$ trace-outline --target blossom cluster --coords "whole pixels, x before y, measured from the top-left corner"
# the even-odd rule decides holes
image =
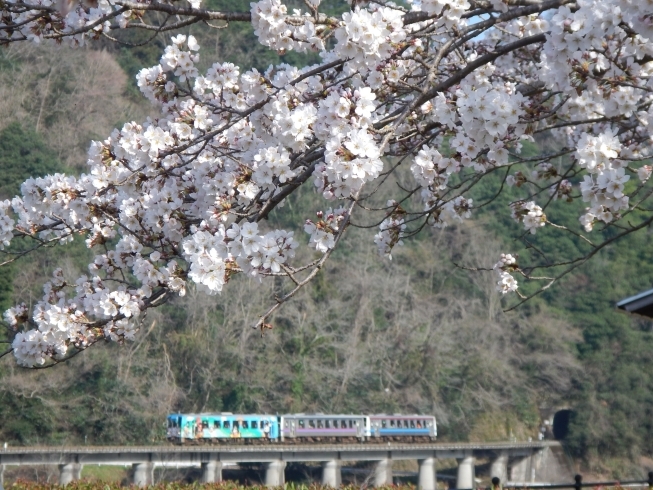
[[[514,277],[510,273],[518,269],[517,261],[517,257],[511,254],[501,254],[499,261],[492,267],[498,277],[497,286],[497,290],[503,294],[516,291],[518,288],[518,284]]]
[[[516,201],[511,204],[512,214],[512,218],[517,221],[523,223],[525,229],[532,234],[535,234],[538,228],[543,227],[546,223],[546,216],[543,212],[542,208],[532,201]]]
[[[625,162],[618,159],[622,144],[613,134],[605,132],[595,137],[583,132],[578,143],[576,154],[579,166],[586,169],[587,173],[580,185],[583,201],[589,202],[590,206],[580,220],[587,232],[591,230],[597,219],[607,223],[611,222],[620,211],[628,208],[629,198],[624,192],[624,185],[631,177],[625,173]]]
[[[353,11],[342,15],[342,25],[335,30],[334,36],[337,41],[333,54],[341,59],[349,60],[346,65],[348,71],[352,72],[357,71],[365,74],[379,65],[382,60],[389,58],[398,43],[406,39],[406,32],[403,26],[402,17],[402,12],[396,9],[387,7],[373,7],[373,11],[357,8]]]
[[[261,0],[251,4],[252,20],[255,33],[262,44],[278,51],[286,51],[295,50],[301,52],[311,49],[316,51],[324,49],[324,42],[317,32],[316,27],[308,13],[303,15],[298,11],[294,12],[296,18],[305,17],[299,26],[296,21],[290,21],[287,12],[287,7],[279,0]]]
[[[373,102],[377,96],[367,86],[353,91],[333,92],[320,103],[317,112],[316,134],[325,138],[325,148],[324,163],[317,166],[314,173],[316,187],[326,199],[345,198],[359,191],[365,183],[376,179],[384,168],[376,136],[370,130],[375,119],[373,115],[375,107]]]
[[[317,222],[307,219],[304,226],[304,231],[310,235],[309,246],[313,247],[318,251],[324,253],[331,249],[335,246],[336,235],[341,231],[341,224],[346,216],[346,210],[342,207],[335,210],[330,208],[325,211],[321,211],[317,212]]]

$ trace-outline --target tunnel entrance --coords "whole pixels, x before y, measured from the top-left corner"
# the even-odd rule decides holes
[[[552,429],[553,435],[556,440],[564,440],[567,436],[569,432],[569,426],[572,414],[572,410],[568,409],[564,409],[555,413],[553,420]]]

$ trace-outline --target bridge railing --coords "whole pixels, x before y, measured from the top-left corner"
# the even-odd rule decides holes
[[[653,471],[648,473],[648,480],[630,480],[620,481],[616,480],[595,482],[583,482],[582,475],[578,474],[574,476],[574,482],[566,483],[543,484],[537,483],[528,483],[518,484],[510,483],[502,485],[500,479],[496,477],[492,478],[490,487],[478,487],[475,489],[450,488],[449,490],[504,490],[508,489],[531,490],[547,489],[545,490],[568,489],[580,490],[583,488],[616,488],[639,487],[648,487],[649,490],[653,490]]]

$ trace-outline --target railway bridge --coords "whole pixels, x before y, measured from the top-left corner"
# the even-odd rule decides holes
[[[396,460],[417,460],[419,464],[418,482],[420,490],[436,490],[436,459],[456,459],[458,463],[456,489],[472,489],[475,485],[475,459],[491,460],[491,476],[498,476],[503,483],[508,481],[529,482],[536,481],[536,476],[547,462],[548,456],[560,443],[549,441],[527,442],[465,443],[426,443],[338,444],[284,445],[156,446],[127,446],[35,447],[0,447],[0,488],[1,490],[5,465],[24,465],[47,464],[58,465],[61,485],[80,478],[82,465],[133,465],[133,484],[143,486],[153,483],[153,469],[158,466],[201,466],[203,483],[222,481],[222,468],[225,463],[262,463],[265,468],[265,484],[271,487],[285,484],[284,469],[288,462],[320,462],[322,466],[322,483],[337,488],[341,481],[341,467],[343,462],[376,461],[372,476],[373,485],[380,486],[392,483],[392,462]]]

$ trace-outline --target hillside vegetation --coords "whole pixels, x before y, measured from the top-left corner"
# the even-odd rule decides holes
[[[259,283],[235,276],[221,296],[210,297],[193,290],[144,317],[137,341],[121,346],[108,344],[49,370],[28,372],[6,357],[0,363],[0,440],[15,444],[135,444],[164,442],[164,416],[171,410],[253,412],[317,411],[328,412],[423,412],[437,415],[441,440],[495,440],[536,438],[541,422],[541,409],[570,408],[574,410],[566,446],[570,454],[594,469],[609,471],[620,477],[637,472],[638,457],[653,454],[653,366],[651,322],[632,318],[615,311],[615,301],[653,286],[653,254],[649,229],[631,236],[598,254],[593,260],[538,297],[511,312],[504,312],[491,273],[469,271],[463,267],[491,267],[501,252],[538,253],[542,248],[572,258],[584,246],[571,238],[559,241],[544,229],[534,237],[529,249],[508,239],[516,230],[504,200],[483,206],[468,223],[406,240],[389,261],[378,257],[370,230],[352,230],[323,272],[274,318],[274,328],[264,333],[250,328],[281,286],[272,280]],[[139,48],[71,49],[23,45],[0,52],[0,193],[4,199],[16,193],[24,178],[60,171],[80,172],[89,139],[106,137],[114,126],[149,114],[131,81],[138,67],[157,61],[162,44],[152,43]],[[71,280],[84,271],[91,255],[80,236],[72,245],[44,250],[0,269],[0,303],[4,310],[16,300],[33,301],[40,296],[39,286],[55,267],[62,267]],[[218,58],[263,68],[280,57],[257,45],[248,27],[239,26],[219,31],[193,26],[201,43],[214,49],[203,54],[205,61]],[[270,219],[287,227],[314,215],[322,199],[309,186]],[[554,209],[559,223],[578,228],[577,211],[560,202]],[[474,203],[489,201],[494,191],[489,185],[479,190]],[[306,241],[303,230],[294,231]]]

